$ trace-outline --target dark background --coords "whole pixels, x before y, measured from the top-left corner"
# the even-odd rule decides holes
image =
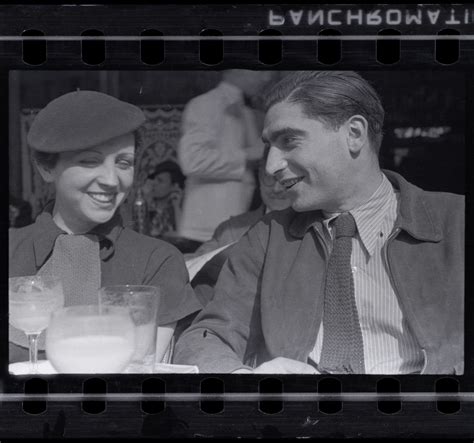
[[[386,111],[385,134],[380,156],[382,166],[399,172],[410,181],[428,190],[465,193],[464,159],[465,151],[465,75],[459,72],[421,71],[396,71],[366,72],[360,71],[374,86],[379,93]],[[10,75],[10,144],[9,148],[10,164],[10,191],[14,196],[22,197],[22,183],[19,110],[44,107],[51,100],[65,93],[78,89],[88,89],[102,91],[137,105],[155,105],[159,104],[184,105],[192,98],[214,87],[220,79],[219,71],[37,71],[33,72],[13,71]],[[434,138],[437,128],[444,128],[445,133]],[[402,138],[396,136],[403,132]],[[428,134],[423,136],[422,131]]]

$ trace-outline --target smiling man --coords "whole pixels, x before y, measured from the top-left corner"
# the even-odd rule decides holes
[[[464,198],[453,194],[427,192],[409,183],[396,173],[379,169],[378,154],[382,140],[384,111],[377,93],[361,76],[353,72],[294,72],[278,83],[268,95],[263,137],[268,153],[266,169],[288,191],[292,204],[289,209],[268,214],[247,233],[233,250],[219,277],[214,297],[177,343],[175,362],[197,364],[202,372],[269,373],[396,374],[463,374],[464,226]]]

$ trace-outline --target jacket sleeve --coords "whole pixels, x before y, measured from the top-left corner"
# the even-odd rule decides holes
[[[182,319],[191,314],[203,308],[190,284],[187,270],[181,253],[172,246],[163,243],[159,248],[155,249],[149,257],[144,277],[143,284],[148,285],[157,286],[160,290],[160,299],[158,313],[158,325],[165,325]]]
[[[239,149],[230,150],[221,148],[219,138],[223,125],[224,111],[220,103],[204,97],[197,97],[188,104],[183,115],[182,134],[177,151],[179,163],[183,173],[187,176],[213,180],[240,180],[244,175],[246,163],[245,152]]]
[[[264,250],[263,243],[257,229],[251,229],[235,246],[221,272],[215,290],[215,294],[213,299],[196,318],[192,325],[183,333],[176,345],[174,362],[180,364],[188,364],[197,365],[201,372],[222,373],[231,372],[245,366],[243,362],[252,328],[260,328],[260,315],[254,315],[255,307],[259,302],[259,290],[264,258]]]

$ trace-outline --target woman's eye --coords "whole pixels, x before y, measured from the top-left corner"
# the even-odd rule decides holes
[[[84,158],[79,160],[79,164],[86,166],[93,166],[97,165],[100,161],[99,159],[93,158]]]
[[[128,169],[133,167],[134,165],[133,160],[119,160],[117,163],[120,168],[124,169]]]

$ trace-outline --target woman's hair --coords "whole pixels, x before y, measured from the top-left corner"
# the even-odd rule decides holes
[[[379,96],[369,83],[354,71],[298,71],[289,74],[277,83],[267,94],[264,105],[267,111],[271,106],[284,101],[301,105],[303,112],[310,118],[318,119],[333,129],[337,129],[349,118],[354,115],[361,115],[368,121],[368,133],[371,145],[378,155],[383,135],[384,111]]]
[[[59,159],[60,153],[56,152],[52,153],[39,151],[35,150],[32,150],[32,154],[34,161],[46,169],[53,169],[56,165]]]

